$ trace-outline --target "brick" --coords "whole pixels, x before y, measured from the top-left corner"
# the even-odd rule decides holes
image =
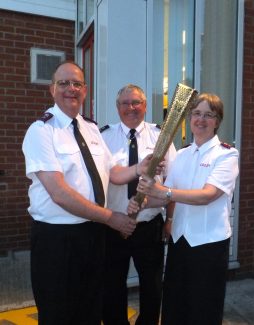
[[[30,124],[38,118],[46,108],[51,107],[53,102],[47,85],[30,84],[30,48],[35,47],[65,51],[69,58],[74,58],[74,37],[75,27],[73,22],[45,17],[28,15],[4,10],[0,10],[0,51],[1,55],[0,68],[0,104],[1,108],[0,129],[0,171],[3,170],[5,174],[0,176],[0,223],[1,252],[3,256],[7,250],[28,249],[30,245],[29,235],[30,231],[31,218],[26,210],[29,204],[27,193],[30,182],[25,175],[24,157],[21,148],[25,132]],[[60,41],[58,45],[53,42],[57,32]],[[69,46],[64,45],[64,39],[68,40]]]

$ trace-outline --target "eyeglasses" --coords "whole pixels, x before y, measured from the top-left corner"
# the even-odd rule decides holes
[[[203,114],[199,111],[192,111],[190,115],[194,118],[196,119],[201,118],[205,119],[206,120],[213,119],[217,117],[217,115],[210,112],[203,113]]]
[[[144,101],[137,100],[133,100],[129,102],[125,101],[121,102],[119,102],[119,105],[123,107],[124,108],[128,108],[130,105],[135,108],[138,108]]]
[[[85,83],[81,81],[65,80],[59,80],[54,83],[54,84],[58,86],[59,88],[63,90],[70,86],[71,86],[77,90],[81,90],[85,85]]]

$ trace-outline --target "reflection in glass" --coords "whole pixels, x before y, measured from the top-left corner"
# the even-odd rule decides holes
[[[77,5],[77,30],[78,36],[83,32],[86,27],[93,16],[94,14],[94,0],[78,0]]]
[[[161,123],[172,98],[178,82],[193,87],[193,74],[194,36],[194,0],[164,0],[164,1],[154,1],[154,14],[153,61],[153,120],[157,123]],[[186,126],[184,122],[176,137],[174,142],[177,148],[181,147],[186,141]],[[158,35],[163,35],[163,37],[158,37]]]
[[[77,30],[78,36],[81,34],[84,28],[84,0],[78,0],[77,5]]]
[[[92,112],[90,112],[90,103],[91,99],[90,95],[91,83],[90,74],[91,76],[90,62],[90,58],[91,54],[90,53],[91,49],[89,48],[88,47],[85,51],[84,55],[84,59],[85,67],[84,65],[85,72],[85,76],[86,82],[88,89],[86,99],[84,105],[85,105],[84,110],[84,115],[92,118]]]
[[[88,23],[91,18],[94,14],[94,0],[87,0],[86,3],[86,23]]]
[[[215,0],[213,1],[207,0],[202,2],[204,6],[202,7],[203,15],[203,30],[201,36],[201,64],[200,87],[200,91],[205,92],[213,92],[220,96],[224,104],[224,119],[218,133],[222,140],[233,144],[235,139],[234,132],[235,119],[236,85],[236,71],[237,29],[237,0],[225,1],[227,0]]]

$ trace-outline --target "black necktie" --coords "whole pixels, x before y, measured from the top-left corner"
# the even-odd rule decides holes
[[[129,147],[129,166],[131,166],[138,163],[138,153],[137,140],[135,136],[136,131],[135,129],[131,129],[130,131],[130,135],[129,140],[130,140]],[[129,199],[137,193],[136,189],[138,184],[139,179],[137,178],[132,181],[128,183],[128,199]]]
[[[104,207],[105,199],[105,197],[102,182],[99,174],[91,154],[89,149],[83,137],[78,128],[77,124],[77,120],[75,117],[72,122],[72,123],[74,127],[74,135],[81,151],[84,161],[91,179],[93,186],[95,200],[100,206]]]

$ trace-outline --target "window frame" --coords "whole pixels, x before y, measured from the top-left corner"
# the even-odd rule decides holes
[[[66,55],[64,51],[59,51],[47,49],[36,48],[32,47],[30,50],[30,62],[31,66],[30,73],[30,79],[31,83],[38,84],[43,84],[48,85],[46,84],[51,84],[51,78],[49,79],[44,79],[38,78],[37,61],[38,55],[53,56],[59,57],[60,58],[60,62],[64,61],[66,57]]]

